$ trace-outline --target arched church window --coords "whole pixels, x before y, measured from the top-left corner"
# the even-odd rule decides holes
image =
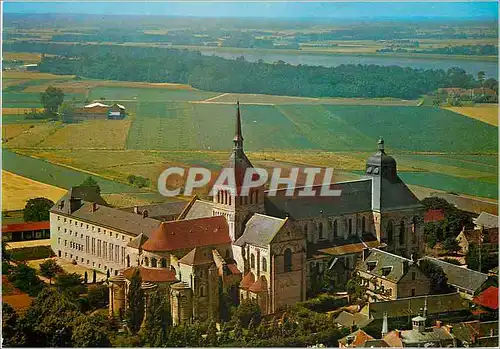
[[[292,271],[292,252],[288,247],[284,252],[284,272],[288,272]]]
[[[145,257],[144,259],[144,263],[148,268],[149,264],[149,260],[148,257]]]
[[[318,225],[318,229],[319,239],[323,239],[323,224],[321,221]]]
[[[232,197],[229,193],[228,195],[229,203],[230,206],[232,203]]]
[[[393,242],[393,235],[394,231],[393,222],[392,220],[388,222],[387,229],[387,242],[390,246]]]
[[[338,225],[337,220],[334,220],[333,223],[333,236],[336,237],[338,236]]]
[[[361,228],[363,233],[365,232],[366,226],[366,219],[363,215],[362,219],[361,224],[362,222],[362,226]]]
[[[251,268],[255,268],[255,256],[252,252],[250,260]]]
[[[127,267],[130,267],[130,257],[131,256],[127,255],[126,260]]]
[[[348,232],[350,236],[352,233],[352,220],[353,219],[349,218],[348,223]]]
[[[167,268],[167,262],[165,258],[162,258],[161,261],[161,267],[163,268]]]
[[[263,257],[262,260],[262,270],[265,272],[267,272],[267,261],[265,257]]]
[[[401,220],[400,224],[399,233],[399,241],[400,245],[404,245],[405,241],[405,224],[404,220]]]
[[[412,224],[412,243],[415,244],[416,242],[416,237],[418,226],[418,217],[413,217]]]
[[[156,258],[151,258],[151,265],[154,269],[155,268],[158,266],[158,261],[157,263]]]

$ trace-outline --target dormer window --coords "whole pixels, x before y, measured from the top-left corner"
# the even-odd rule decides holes
[[[368,262],[367,263],[367,267],[369,271],[373,271],[375,268],[377,263],[372,261]]]
[[[391,273],[392,269],[392,267],[383,267],[382,270],[382,274],[383,276],[387,276]]]

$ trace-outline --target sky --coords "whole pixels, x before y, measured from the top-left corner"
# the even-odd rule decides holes
[[[91,14],[150,15],[186,16],[203,17],[243,17],[316,18],[340,18],[345,19],[368,18],[392,18],[405,19],[429,17],[436,18],[498,19],[498,2],[493,1],[487,2],[470,1],[466,2],[432,2],[428,1],[419,3],[405,2],[359,2],[353,3],[327,2],[246,2],[241,0],[236,2],[213,2],[209,1],[193,2],[184,1],[170,2],[159,2],[145,1],[139,2],[117,1],[99,2],[95,1],[77,2],[73,1],[59,2],[20,2],[11,0],[3,3],[3,13],[80,13]]]

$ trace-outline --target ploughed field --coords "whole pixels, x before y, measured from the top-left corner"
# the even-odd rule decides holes
[[[232,146],[237,98],[241,104],[245,148],[253,162],[266,161],[330,167],[359,174],[368,155],[375,151],[379,136],[384,136],[387,151],[397,159],[401,177],[410,184],[482,197],[497,198],[497,170],[498,128],[475,116],[474,111],[448,110],[418,105],[418,101],[317,99],[274,96],[224,94],[193,89],[187,85],[153,84],[91,80],[76,80],[72,77],[47,74],[14,72],[7,76],[8,84],[4,86],[2,126],[3,147],[10,150],[4,154],[4,169],[41,182],[62,187],[79,184],[90,172],[102,177],[103,191],[110,193],[139,191],[127,184],[127,176],[133,174],[151,179],[151,191],[155,190],[157,176],[165,166],[205,166],[215,171],[223,165]],[[66,94],[65,100],[117,102],[126,106],[128,117],[124,120],[95,120],[73,124],[24,119],[24,109],[41,106],[39,94],[48,85],[60,86]]]

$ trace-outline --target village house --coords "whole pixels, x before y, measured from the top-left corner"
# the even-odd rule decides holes
[[[122,105],[115,103],[111,105],[106,104],[98,102],[95,102],[79,108],[75,108],[74,112],[72,117],[73,121],[96,120],[120,120],[126,118],[126,108]]]
[[[475,229],[483,229],[498,228],[499,224],[499,217],[496,215],[491,214],[486,212],[481,212],[479,216],[478,217],[473,219],[473,223],[475,224]]]
[[[370,301],[374,302],[426,295],[430,293],[430,280],[419,268],[417,264],[412,260],[378,249],[365,249],[363,252],[363,259],[359,264],[356,271],[363,281],[362,282],[367,288],[366,293]]]
[[[461,250],[459,251],[464,255],[468,253],[470,249],[470,246],[481,246],[485,251],[493,253],[498,253],[499,244],[498,243],[498,226],[493,228],[483,228],[479,229],[467,230],[463,229],[457,237],[456,239],[458,242]]]

